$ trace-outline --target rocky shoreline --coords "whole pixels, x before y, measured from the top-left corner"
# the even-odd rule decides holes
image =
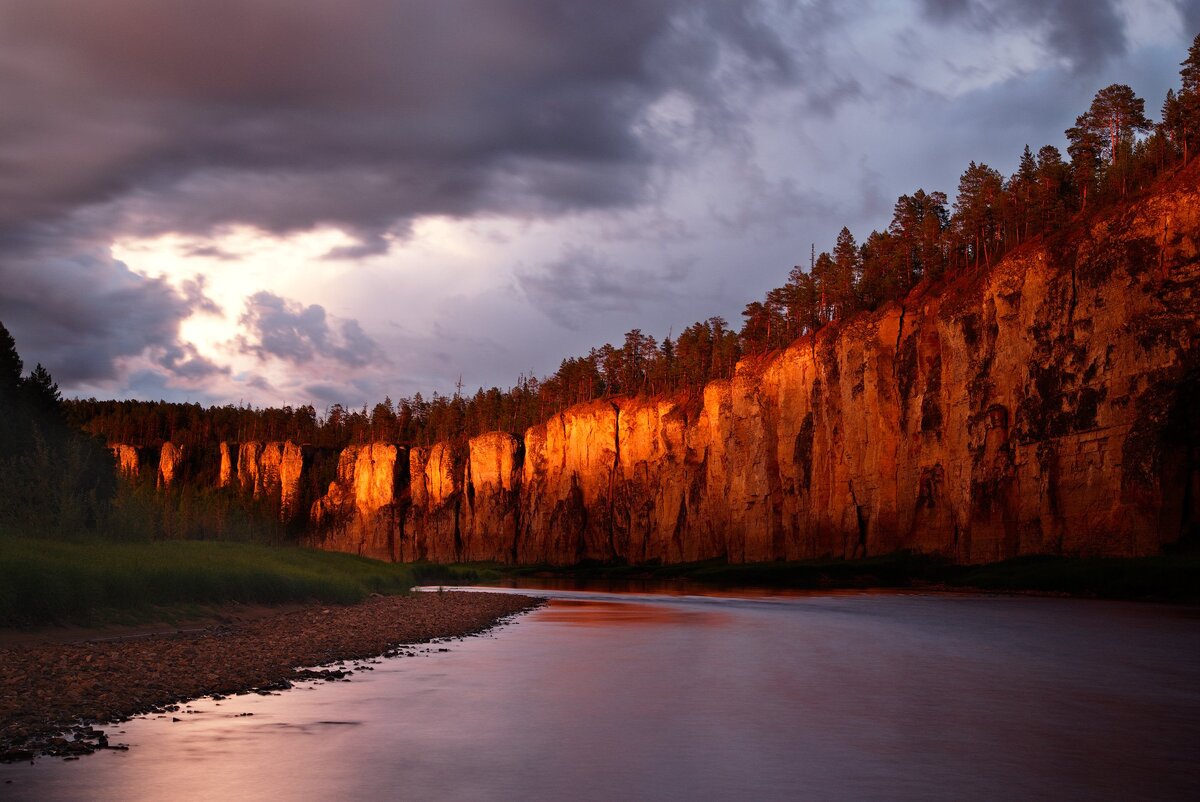
[[[439,592],[374,598],[351,606],[314,605],[231,625],[212,626],[197,632],[69,643],[29,643],[0,648],[0,762],[31,760],[40,755],[73,757],[102,749],[119,749],[96,724],[124,720],[139,714],[173,712],[181,701],[210,695],[223,696],[247,692],[270,693],[290,687],[295,680],[343,679],[349,670],[310,668],[336,662],[407,653],[403,646],[484,632],[509,617],[540,606],[540,599],[511,594],[464,592]]]

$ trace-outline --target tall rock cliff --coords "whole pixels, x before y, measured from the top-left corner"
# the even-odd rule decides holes
[[[311,517],[314,528],[311,544],[317,547],[348,552],[377,559],[395,561],[401,557],[399,540],[408,491],[408,463],[404,450],[394,445],[377,443],[369,445],[347,447],[340,455],[335,482],[331,482],[325,495],[313,503]]]
[[[870,556],[907,548],[969,564],[1032,554],[1149,555],[1200,524],[1200,167],[1199,163],[1153,193],[1046,240],[1025,244],[990,269],[969,270],[941,288],[920,288],[901,303],[827,327],[778,353],[741,362],[731,380],[712,382],[690,403],[658,399],[613,399],[576,406],[525,432],[523,441],[503,432],[406,451],[390,443],[348,447],[341,455],[334,480],[310,508],[313,544],[391,560],[489,560],[560,564],[589,560],[678,562],[722,558],[734,561]],[[256,497],[277,488],[284,517],[294,513],[306,465],[303,449],[290,443],[244,443],[238,448],[237,483]],[[218,483],[227,482],[233,470],[225,448]],[[159,464],[165,484],[170,460],[165,446]]]
[[[115,444],[110,447],[113,453],[118,475],[129,480],[136,480],[140,475],[141,466],[138,450],[133,446],[125,444]]]
[[[169,488],[181,477],[184,460],[184,452],[183,448],[175,444],[168,442],[162,445],[158,464],[157,487],[161,489]]]
[[[255,498],[268,497],[278,493],[280,500],[280,519],[289,521],[297,512],[297,506],[300,496],[300,484],[305,462],[303,449],[299,446],[289,441],[285,442],[243,442],[238,450],[237,477],[240,487]]]
[[[619,447],[616,408],[611,402],[599,401],[569,409],[542,425],[531,428],[525,435],[525,458],[520,495],[521,509],[521,528],[517,545],[517,561],[525,563],[549,562],[563,565],[585,559],[606,560],[612,557],[613,487]]]
[[[514,562],[520,521],[520,495],[523,448],[521,441],[506,433],[494,432],[470,439],[464,481],[464,498],[461,510],[461,546],[458,558],[467,561]]]
[[[232,486],[234,477],[234,464],[230,444],[226,442],[220,442],[219,447],[218,488],[224,488]]]
[[[439,443],[431,447],[414,447],[409,454],[410,504],[404,523],[400,556],[403,561],[426,560],[436,562],[449,562],[459,560],[462,552],[461,521],[465,463],[463,451],[447,443]]]

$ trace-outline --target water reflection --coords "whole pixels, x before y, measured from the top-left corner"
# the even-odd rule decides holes
[[[717,626],[726,622],[728,617],[718,612],[686,609],[667,605],[560,598],[552,601],[549,605],[534,612],[531,617],[538,622],[569,624],[573,626],[600,627],[639,625],[662,625]]]
[[[1111,799],[1200,797],[1200,622],[1185,608],[1047,599],[869,594],[657,595],[642,590],[616,595],[589,590],[552,591],[552,604],[491,636],[429,647],[420,657],[382,660],[349,682],[313,685],[271,697],[247,696],[193,703],[178,719],[141,719],[124,726],[129,753],[105,753],[76,762],[0,767],[0,797],[20,799],[531,799]]]

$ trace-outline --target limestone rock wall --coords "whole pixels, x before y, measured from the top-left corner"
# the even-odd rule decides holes
[[[439,443],[431,447],[414,447],[409,454],[410,504],[405,517],[404,531],[401,541],[401,560],[408,561],[452,562],[459,560],[462,553],[461,516],[465,462],[463,452],[447,443]]]
[[[325,495],[315,501],[310,510],[314,531],[311,545],[394,562],[400,558],[400,537],[408,492],[408,461],[403,449],[391,444],[376,443],[368,445],[347,447],[339,456],[336,481],[331,482]]]
[[[382,443],[347,448],[340,456],[335,480],[309,510],[314,544],[391,560],[488,560],[560,564],[589,560],[666,563],[721,558],[737,561],[864,557],[908,548],[970,564],[1034,554],[1131,556],[1154,553],[1200,522],[1200,198],[1198,165],[1155,193],[1051,239],[1019,247],[990,270],[966,271],[948,283],[804,338],[780,353],[741,362],[731,380],[713,382],[690,404],[658,399],[615,399],[576,406],[525,432],[523,440],[497,432],[463,443],[405,449]],[[257,497],[278,491],[284,517],[293,513],[306,472],[303,449],[291,443],[243,443],[237,448],[236,483]],[[174,482],[183,455],[163,446],[159,484]],[[231,449],[222,447],[219,484],[232,482]],[[114,450],[124,472],[137,461],[119,447]]]
[[[743,361],[732,380],[710,383],[697,410],[660,400],[593,402],[569,410],[527,431],[515,510],[508,495],[493,507],[479,504],[478,464],[494,460],[492,440],[471,441],[464,508],[456,463],[447,474],[414,462],[414,508],[442,511],[441,525],[420,532],[425,559],[506,558],[511,521],[516,521],[515,560],[566,565],[583,559],[678,562],[722,557],[734,561],[870,556],[907,548],[972,564],[1030,554],[1135,555],[1155,553],[1197,518],[1200,340],[1200,200],[1194,182],[1182,182],[1127,209],[1118,209],[1060,238],[1019,248],[991,270],[967,273],[939,291],[919,294],[843,325],[833,325],[767,358]],[[418,503],[435,475],[452,489],[457,518],[448,502]]]
[[[464,480],[464,499],[461,509],[461,548],[458,558],[465,561],[513,562],[516,557],[515,551],[520,523],[520,489],[524,446],[518,439],[506,433],[494,432],[470,440]]]
[[[157,479],[157,487],[161,489],[170,488],[180,477],[184,463],[184,452],[183,448],[167,441],[162,445],[159,459]]]
[[[141,468],[139,454],[136,447],[124,444],[111,445],[115,460],[118,476],[135,481],[139,477]]]
[[[222,441],[219,445],[219,460],[218,483],[218,488],[224,488],[232,486],[234,477],[234,464],[230,444]]]
[[[300,485],[305,465],[304,450],[292,442],[269,442],[263,443],[252,441],[239,445],[236,474],[240,489],[256,498],[272,497],[278,492],[281,520],[289,520],[296,515],[300,496]],[[222,477],[225,468],[222,454]]]
[[[518,563],[570,564],[584,559],[607,560],[614,558],[613,531],[613,486],[618,456],[618,409],[613,403],[600,401],[571,408],[542,425],[530,429],[525,435],[525,455],[520,492],[521,523],[516,552]]]

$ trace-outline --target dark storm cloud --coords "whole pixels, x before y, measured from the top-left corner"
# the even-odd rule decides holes
[[[84,242],[69,242],[67,248],[49,231],[46,236],[26,236],[20,240],[0,238],[0,318],[18,339],[18,348],[28,361],[46,364],[62,386],[108,381],[118,377],[118,361],[151,351],[158,354],[167,373],[195,375],[204,362],[198,355],[181,351],[177,341],[180,322],[198,309],[212,304],[197,283],[185,298],[162,280],[144,277],[108,255],[106,249]]]
[[[219,366],[209,359],[199,354],[195,346],[189,343],[170,345],[162,349],[162,356],[158,363],[172,375],[184,380],[193,381],[208,380],[218,376],[228,376],[231,372],[228,367]]]
[[[1039,30],[1046,46],[1054,53],[1068,60],[1076,72],[1089,72],[1124,54],[1127,48],[1124,23],[1113,0],[922,0],[927,17],[939,22],[965,22],[982,29],[1010,28]]]
[[[1200,34],[1200,4],[1192,0],[1178,0],[1177,3],[1184,26],[1184,33],[1189,42],[1197,35]]]
[[[0,4],[0,105],[7,111],[0,125],[0,227],[69,212],[82,205],[118,199],[113,224],[125,232],[204,231],[228,222],[250,223],[278,232],[331,223],[362,235],[364,253],[382,247],[379,235],[425,213],[465,215],[482,210],[542,213],[628,203],[639,198],[658,146],[639,127],[647,107],[669,90],[684,92],[699,107],[722,107],[730,80],[772,80],[790,75],[788,51],[752,5],[680,0],[598,3],[588,0],[479,0],[452,3],[291,0],[265,0],[217,5],[204,1],[103,0],[84,15],[73,0],[10,0]]]
[[[250,336],[241,338],[239,345],[241,352],[252,354],[263,360],[273,357],[299,365],[308,363],[319,357],[329,358],[349,367],[361,367],[386,361],[383,352],[355,320],[336,320],[331,322],[322,305],[305,306],[267,291],[260,291],[247,299],[245,311],[239,320]]]
[[[383,251],[422,215],[468,216],[480,212],[537,216],[626,205],[646,198],[656,167],[679,142],[646,121],[653,104],[670,93],[688,99],[700,126],[729,125],[731,92],[794,76],[787,49],[758,5],[686,0],[468,0],[446,4],[403,0],[257,0],[215,4],[206,0],[96,0],[83,9],[75,0],[0,0],[0,271],[0,311],[20,339],[52,362],[65,384],[114,378],[120,359],[152,350],[165,370],[194,376],[209,368],[194,355],[177,357],[179,322],[190,310],[217,311],[199,287],[182,297],[162,282],[138,277],[106,254],[113,236],[179,232],[205,234],[239,222],[282,234],[330,223],[356,238],[329,256],[352,259]],[[12,253],[6,243],[54,225],[57,238],[34,255]],[[336,357],[353,365],[357,346],[371,346],[359,328],[335,332],[348,350]],[[277,343],[284,359],[292,348],[319,350],[314,339]]]

